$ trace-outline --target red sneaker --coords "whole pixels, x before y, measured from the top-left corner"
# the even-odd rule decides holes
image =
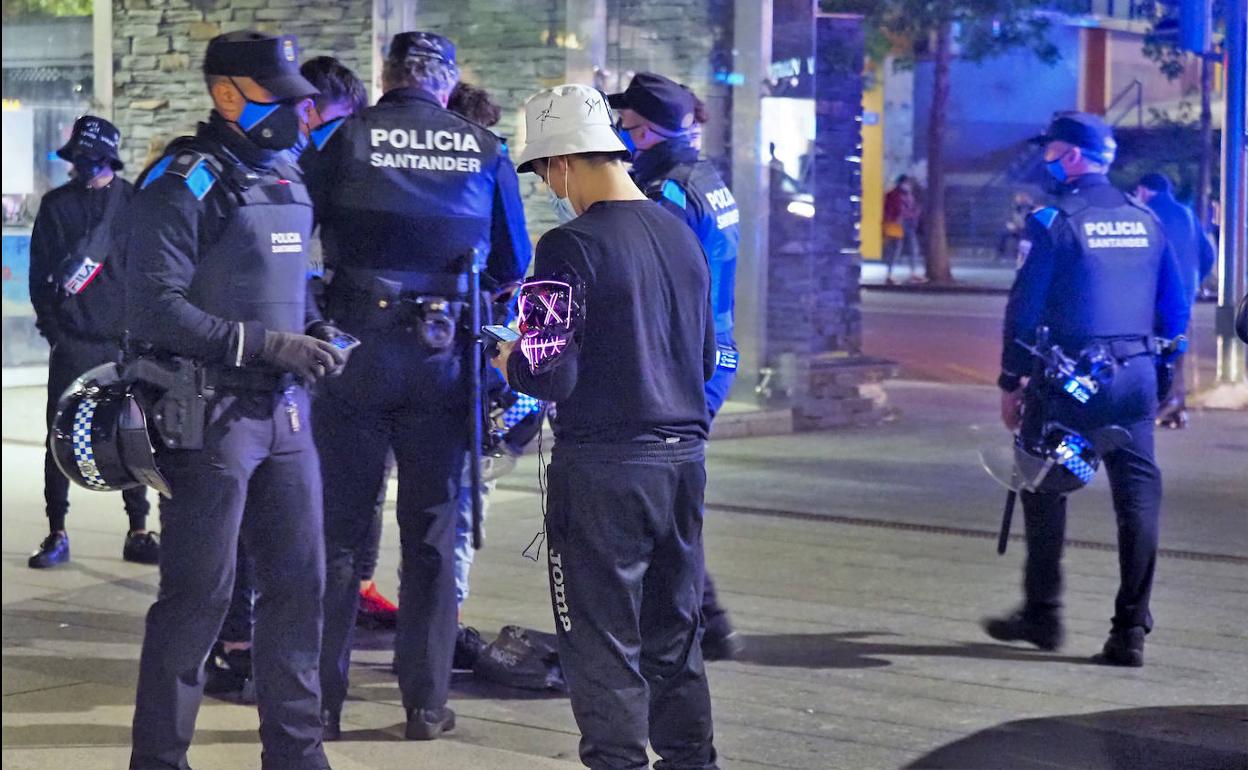
[[[366,589],[362,589],[360,593],[360,603],[357,618],[357,624],[385,627],[394,627],[397,623],[397,605],[392,602],[380,593],[374,582]]]

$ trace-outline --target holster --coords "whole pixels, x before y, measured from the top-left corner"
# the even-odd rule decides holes
[[[214,391],[206,384],[204,368],[191,360],[177,357],[165,360],[144,357],[134,360],[126,366],[125,377],[146,385],[151,397],[140,399],[163,445],[170,449],[203,449],[208,400]]]

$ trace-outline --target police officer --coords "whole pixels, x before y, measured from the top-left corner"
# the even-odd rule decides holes
[[[50,427],[60,395],[78,376],[95,366],[120,359],[121,323],[117,313],[120,284],[116,260],[109,260],[123,244],[124,210],[134,192],[131,184],[115,174],[123,168],[118,152],[120,133],[111,122],[88,114],[75,121],[70,139],[56,154],[73,166],[70,181],[45,195],[32,229],[29,287],[38,330],[51,345],[48,379],[47,421]],[[70,554],[65,522],[69,507],[67,478],[58,470],[50,450],[45,454],[44,491],[50,533],[28,560],[30,568],[48,568],[68,561]],[[145,529],[149,506],[144,485],[123,491],[122,498],[131,525],[123,546],[124,560],[154,565],[160,556],[158,535]]]
[[[619,131],[634,151],[632,175],[636,183],[648,195],[687,223],[701,242],[711,268],[711,289],[718,354],[716,371],[705,387],[711,419],[718,413],[728,395],[736,375],[738,355],[733,334],[733,314],[735,299],[735,274],[739,237],[739,212],[734,198],[711,161],[701,159],[691,140],[697,123],[697,97],[686,87],[660,75],[643,71],[635,75],[624,92],[610,95],[609,104],[620,112]],[[712,577],[707,573],[703,603],[706,628],[702,643],[706,660],[732,658],[740,651],[741,641],[718,599]]]
[[[1112,187],[1106,177],[1116,149],[1110,128],[1098,117],[1078,112],[1058,116],[1037,140],[1044,145],[1045,166],[1061,187],[1057,204],[1029,215],[1022,250],[1025,258],[1012,288],[1005,315],[1001,377],[1002,417],[1007,429],[1020,430],[1025,439],[1037,439],[1045,423],[1056,422],[1086,436],[1105,426],[1118,425],[1130,432],[1130,440],[1104,455],[1118,523],[1121,578],[1110,635],[1097,661],[1109,665],[1142,666],[1144,639],[1152,625],[1149,602],[1157,556],[1162,477],[1154,459],[1153,424],[1158,401],[1153,335],[1172,338],[1185,329],[1189,308],[1177,263],[1154,216],[1143,204]],[[1060,558],[1065,534],[1066,502],[1064,495],[1022,493],[1027,543],[1023,608],[1012,616],[985,621],[986,633],[1000,641],[1027,641],[1049,651],[1062,645]],[[1032,344],[1041,324],[1050,328],[1050,339],[1072,355],[1096,343],[1106,346],[1118,365],[1111,381],[1085,404],[1047,389],[1033,370],[1031,356],[1016,340]]]
[[[368,533],[389,449],[397,460],[402,558],[397,647],[397,670],[407,716],[406,737],[429,740],[454,727],[454,713],[446,706],[457,627],[454,570],[455,502],[468,439],[469,396],[465,366],[466,340],[457,331],[466,293],[464,257],[475,249],[489,253],[482,285],[514,282],[524,275],[531,255],[514,168],[500,140],[488,130],[444,108],[459,76],[452,42],[434,33],[409,32],[394,36],[384,62],[382,100],[345,121],[307,167],[328,268],[334,271],[327,290],[328,315],[345,331],[363,340],[345,371],[318,394],[314,430],[325,476],[325,532],[327,551],[324,640],[321,667],[327,740],[337,738],[340,712],[346,695],[352,636],[360,595],[357,553]]]
[[[264,768],[319,769],[328,767],[321,745],[318,658],[324,566],[320,473],[310,430],[308,398],[303,386],[342,367],[345,358],[306,300],[306,248],[312,229],[312,203],[287,151],[295,144],[315,88],[299,74],[295,38],[234,31],[209,42],[203,68],[214,109],[194,136],[175,140],[145,176],[132,206],[132,231],[127,252],[127,314],[132,334],[146,352],[141,362],[191,374],[184,379],[199,386],[193,397],[174,387],[152,406],[164,445],[157,459],[173,493],[160,501],[165,533],[159,596],[147,616],[133,729],[131,768],[185,768],[204,682],[204,663],[230,603],[239,534],[251,558],[258,595],[254,635],[254,659]],[[176,395],[182,399],[169,409],[163,405]]]

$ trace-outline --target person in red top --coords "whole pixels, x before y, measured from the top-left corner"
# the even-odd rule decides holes
[[[916,265],[919,255],[919,247],[917,233],[920,211],[913,189],[914,183],[910,176],[903,175],[898,177],[895,186],[885,195],[883,220],[884,254],[887,268],[886,283],[893,284],[892,274],[895,261],[903,249],[909,250],[910,281],[922,280],[916,274]]]

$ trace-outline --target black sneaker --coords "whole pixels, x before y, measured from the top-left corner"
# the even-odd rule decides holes
[[[321,719],[323,727],[323,741],[328,742],[339,741],[341,737],[340,712],[327,709],[321,712]]]
[[[1002,618],[988,618],[983,621],[983,628],[990,637],[999,641],[1008,642],[1022,641],[1027,642],[1045,651],[1054,651],[1062,646],[1064,639],[1064,632],[1060,620],[1055,617],[1048,619],[1037,619],[1029,617],[1020,611],[1008,617]]]
[[[64,532],[57,532],[49,535],[42,541],[38,549],[32,553],[28,561],[28,566],[33,569],[46,569],[69,561],[70,555],[68,535]]]
[[[744,641],[738,632],[730,628],[725,632],[708,630],[704,633],[701,644],[702,656],[705,661],[733,660],[740,655],[744,648]]]
[[[1146,631],[1141,627],[1137,626],[1122,630],[1116,629],[1112,631],[1101,652],[1093,657],[1093,661],[1099,664],[1126,667],[1143,667],[1143,654]]]
[[[478,631],[474,628],[460,625],[458,629],[453,658],[453,670],[471,670],[480,656],[486,645],[482,639]]]
[[[225,652],[223,642],[217,641],[213,646],[205,665],[206,678],[204,692],[215,697],[236,701],[246,704],[254,704],[256,700],[255,684],[252,673],[251,649],[239,649]]]
[[[160,550],[159,533],[148,531],[141,533],[131,533],[127,535],[123,548],[123,560],[130,562],[151,565],[158,565]]]
[[[438,709],[412,709],[408,711],[405,733],[405,737],[410,740],[433,740],[443,733],[453,730],[455,723],[455,713],[445,706]]]

